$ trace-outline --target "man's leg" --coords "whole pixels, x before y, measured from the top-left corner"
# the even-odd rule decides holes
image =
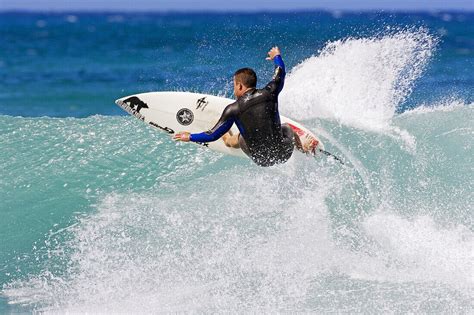
[[[222,137],[223,140],[226,145],[226,146],[234,148],[240,148],[244,153],[250,157],[250,152],[246,143],[243,137],[240,136],[240,132],[234,135],[233,136],[231,131],[230,131],[225,134]]]
[[[299,137],[287,123],[283,123],[285,124],[282,124],[282,131],[283,137],[284,139],[288,139],[287,141],[291,140],[292,141],[294,145],[299,151],[304,152],[304,150]]]

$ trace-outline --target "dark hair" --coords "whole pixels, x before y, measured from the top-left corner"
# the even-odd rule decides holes
[[[256,88],[257,78],[256,74],[254,70],[250,68],[241,68],[234,73],[234,75],[236,82],[240,82],[241,83],[245,86],[249,88]]]

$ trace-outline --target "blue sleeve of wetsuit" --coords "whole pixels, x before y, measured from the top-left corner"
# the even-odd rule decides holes
[[[207,132],[198,133],[192,134],[190,136],[190,141],[195,142],[199,142],[203,143],[216,141],[217,140],[223,136],[232,126],[234,122],[234,118],[230,118],[221,123],[219,122],[214,128]]]
[[[274,63],[276,67],[280,67],[282,71],[281,72],[279,75],[280,76],[280,80],[277,91],[278,91],[278,94],[283,89],[285,77],[286,75],[285,66],[281,56],[280,55],[276,55],[274,59]]]
[[[280,93],[283,88],[284,84],[285,77],[286,75],[285,66],[281,56],[277,55],[278,56],[275,56],[273,60],[275,65],[275,73],[272,80],[267,86],[267,88],[273,93],[277,92],[276,93],[276,94]]]
[[[206,132],[198,133],[190,135],[190,141],[195,142],[199,142],[203,143],[215,141],[224,135],[232,126],[235,120],[236,111],[238,110],[238,105],[234,102],[226,107],[223,112],[219,120],[213,128]]]
[[[274,62],[275,66],[280,67],[282,68],[283,72],[283,77],[286,73],[285,70],[285,66],[281,56],[280,55],[276,55],[278,56],[275,56],[273,60],[274,60]]]

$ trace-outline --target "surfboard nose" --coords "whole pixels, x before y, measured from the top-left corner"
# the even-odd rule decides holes
[[[115,99],[115,104],[121,106],[123,105],[123,100],[126,98],[121,98],[116,100]]]

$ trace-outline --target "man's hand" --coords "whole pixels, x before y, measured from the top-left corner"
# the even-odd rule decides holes
[[[281,55],[279,48],[276,45],[275,47],[271,47],[273,48],[268,52],[268,58],[267,56],[266,60],[273,60],[277,55]]]
[[[188,132],[178,132],[173,136],[173,140],[178,141],[189,142],[190,140],[190,133]]]

